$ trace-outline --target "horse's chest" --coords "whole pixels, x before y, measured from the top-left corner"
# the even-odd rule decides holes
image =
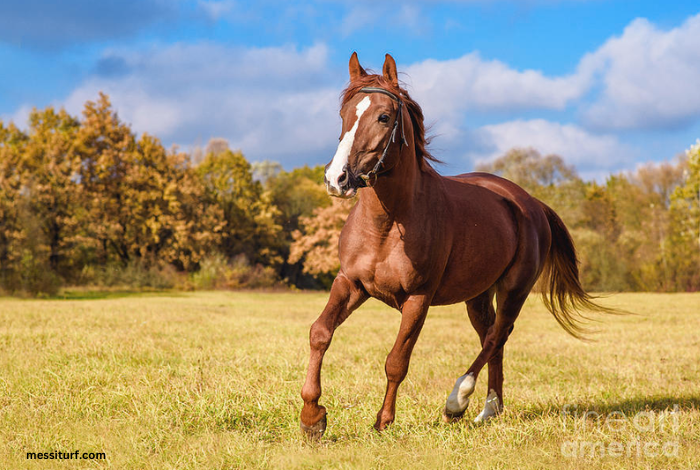
[[[359,254],[348,259],[343,263],[343,270],[349,277],[358,280],[363,286],[369,295],[395,307],[400,307],[408,296],[425,283],[428,269],[423,266],[423,260],[419,257],[410,255],[401,239],[391,238],[382,243],[365,242],[363,245],[365,249]]]

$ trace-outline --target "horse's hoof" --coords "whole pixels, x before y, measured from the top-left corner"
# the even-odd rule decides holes
[[[326,429],[327,423],[327,419],[325,413],[322,418],[318,422],[313,425],[309,426],[306,425],[302,422],[300,422],[300,426],[301,430],[307,438],[313,441],[318,441],[323,435]]]
[[[448,411],[447,407],[446,406],[443,410],[443,415],[442,413],[443,421],[446,423],[454,423],[460,421],[464,415],[466,410],[459,413],[452,413]]]
[[[376,431],[380,433],[384,431],[387,427],[394,423],[392,419],[391,421],[385,422],[376,421],[373,427]]]
[[[487,398],[484,408],[474,420],[474,423],[479,424],[483,424],[496,417],[502,412],[503,408],[499,401],[497,393],[493,390],[491,390]]]
[[[469,405],[470,400],[469,397],[474,392],[476,381],[473,373],[468,373],[458,378],[456,381],[452,391],[447,399],[443,413],[444,420],[449,423],[457,421],[461,419]]]

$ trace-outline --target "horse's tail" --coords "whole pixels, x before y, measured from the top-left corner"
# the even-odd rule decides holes
[[[585,325],[587,317],[581,315],[580,310],[585,310],[612,313],[616,313],[616,310],[601,306],[593,301],[593,297],[584,290],[579,279],[578,259],[572,238],[563,221],[547,204],[541,203],[551,230],[552,240],[550,249],[541,275],[543,300],[546,307],[553,315],[557,321],[568,333],[577,338],[584,339],[590,331]]]

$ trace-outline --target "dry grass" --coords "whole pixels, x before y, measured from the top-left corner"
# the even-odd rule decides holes
[[[453,383],[478,353],[478,339],[469,325],[464,306],[432,309],[415,351],[409,376],[400,389],[396,424],[380,436],[371,429],[384,389],[383,362],[398,329],[399,315],[375,301],[365,305],[339,329],[324,364],[324,397],[329,414],[329,428],[320,444],[306,443],[298,430],[299,395],[308,356],[308,327],[325,304],[326,294],[198,293],[130,296],[83,300],[0,300],[0,468],[133,468],[138,469],[239,468],[698,468],[700,460],[700,294],[628,294],[612,296],[603,303],[637,312],[639,316],[610,317],[602,324],[596,342],[584,343],[566,336],[536,298],[528,302],[506,348],[506,412],[487,426],[474,426],[467,420],[452,426],[441,423],[440,411]],[[54,450],[106,452],[107,460],[53,461],[26,460],[26,452],[49,452]],[[467,415],[474,417],[487,393],[483,374]],[[568,454],[583,442],[600,446],[572,458]],[[650,442],[664,443],[673,455],[663,455],[662,448],[643,447]],[[679,408],[675,416],[667,413],[676,404]],[[629,418],[639,416],[638,427]],[[569,403],[569,416],[561,414]],[[584,411],[596,412],[585,419]]]

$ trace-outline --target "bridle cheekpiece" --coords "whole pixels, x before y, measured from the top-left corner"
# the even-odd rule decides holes
[[[395,121],[391,133],[390,138],[383,151],[382,155],[373,168],[368,173],[358,175],[360,179],[364,182],[364,186],[372,186],[376,183],[377,177],[384,172],[380,172],[384,165],[384,161],[387,155],[390,145],[396,141],[396,136],[399,124],[401,128],[401,139],[399,148],[399,152],[403,146],[408,144],[405,137],[402,115],[403,101],[396,95],[383,88],[375,87],[363,87],[358,91],[362,93],[380,93],[388,96],[398,103],[398,108]],[[371,179],[375,180],[370,184]]]

